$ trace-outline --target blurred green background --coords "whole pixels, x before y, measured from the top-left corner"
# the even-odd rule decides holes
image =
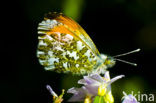
[[[100,52],[111,55],[115,55],[133,50],[137,48],[141,48],[142,50],[140,53],[128,55],[129,56],[122,57],[122,59],[138,63],[138,67],[134,67],[130,65],[118,62],[114,67],[109,69],[111,77],[118,76],[116,75],[124,74],[126,77],[112,84],[112,92],[115,99],[115,103],[120,103],[122,96],[123,96],[122,91],[129,93],[132,91],[150,94],[156,94],[155,74],[156,72],[155,62],[156,48],[156,0],[16,0],[8,3],[5,8],[11,7],[5,13],[10,23],[8,26],[12,28],[7,30],[9,35],[9,41],[13,41],[11,44],[6,42],[4,49],[8,49],[12,51],[6,51],[8,57],[10,58],[9,63],[10,68],[6,70],[6,75],[2,78],[2,82],[1,89],[2,94],[1,96],[3,103],[52,103],[52,98],[49,92],[45,89],[46,84],[51,85],[56,92],[56,93],[60,94],[62,89],[68,89],[74,86],[79,87],[81,86],[76,83],[82,76],[73,76],[69,74],[60,74],[53,72],[45,71],[42,66],[38,62],[36,55],[36,49],[38,41],[37,38],[37,29],[38,23],[42,21],[45,13],[51,12],[61,12],[77,21],[87,32],[93,40]],[[72,95],[65,95],[65,102],[70,96]]]

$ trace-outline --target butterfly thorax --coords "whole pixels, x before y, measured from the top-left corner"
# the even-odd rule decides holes
[[[100,74],[104,74],[108,67],[109,68],[110,68],[114,66],[116,61],[115,61],[113,57],[105,55],[106,54],[101,54],[97,56],[99,57],[97,65],[95,68],[93,72],[96,72]]]

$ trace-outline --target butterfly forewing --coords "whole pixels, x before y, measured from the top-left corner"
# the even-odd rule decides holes
[[[49,13],[45,15],[45,19],[54,19],[60,22],[66,27],[67,27],[67,29],[74,33],[74,37],[75,36],[82,42],[92,50],[90,51],[92,51],[97,55],[99,55],[99,52],[95,45],[91,39],[85,31],[80,25],[70,18],[66,16],[61,13],[50,13],[52,12]]]
[[[38,45],[37,56],[39,59],[40,64],[43,65],[46,70],[53,70],[58,72],[62,72],[67,73],[65,72],[70,72],[73,74],[83,74],[92,72],[96,67],[98,62],[98,55],[99,53],[94,44],[90,38],[87,34],[76,22],[69,18],[61,14],[55,13],[49,13],[41,23],[39,23],[38,30],[39,37],[38,35],[39,42]]]

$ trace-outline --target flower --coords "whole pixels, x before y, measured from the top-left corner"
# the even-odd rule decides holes
[[[83,86],[80,88],[76,88],[74,87],[68,90],[67,93],[72,93],[73,95],[69,100],[69,102],[76,102],[85,101],[86,99],[89,100],[94,101],[92,100],[96,97],[94,96],[104,96],[105,101],[110,102],[108,103],[113,103],[114,101],[114,99],[111,93],[111,83],[112,83],[117,80],[125,76],[123,75],[117,76],[112,79],[110,79],[109,72],[107,72],[109,71],[105,72],[104,77],[103,77],[96,73],[90,74],[87,76],[83,76],[83,79],[80,79],[78,82],[78,84],[82,84]]]
[[[124,97],[121,99],[123,99],[122,103],[140,103],[138,102],[137,102],[136,98],[134,98],[136,97],[131,94],[128,95],[124,92],[123,91]]]
[[[53,103],[62,103],[63,100],[64,90],[62,90],[62,94],[59,96],[54,92],[50,85],[47,85],[46,87],[48,91],[49,89],[49,91],[53,97]]]

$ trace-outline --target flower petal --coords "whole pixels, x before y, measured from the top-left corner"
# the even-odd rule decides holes
[[[100,86],[90,85],[86,85],[85,87],[89,95],[96,96],[97,96],[98,91],[98,87]]]
[[[84,76],[84,79],[86,83],[86,85],[92,85],[92,84],[96,85],[100,85],[101,83],[98,81],[87,76]]]
[[[79,102],[84,100],[86,96],[86,88],[85,87],[79,88],[74,88],[74,87],[70,89],[66,92],[68,93],[72,93],[74,95],[67,101],[70,102]]]
[[[84,79],[80,79],[78,82],[78,84],[80,84],[87,85],[86,81]]]
[[[125,96],[125,97],[122,103],[138,103],[136,99],[133,95],[130,94],[130,95]]]
[[[105,71],[104,78],[109,81],[110,79],[109,71],[107,71],[106,73]]]
[[[119,75],[121,76],[117,76],[111,79],[108,83],[109,85],[118,80],[119,79],[124,78],[122,77],[126,77],[123,75]]]
[[[57,95],[53,90],[50,85],[46,85],[47,90],[49,90],[49,92],[50,92],[52,96],[57,97],[59,97]]]
[[[104,82],[104,79],[98,74],[91,74],[90,77],[91,78],[95,80],[100,82]]]

